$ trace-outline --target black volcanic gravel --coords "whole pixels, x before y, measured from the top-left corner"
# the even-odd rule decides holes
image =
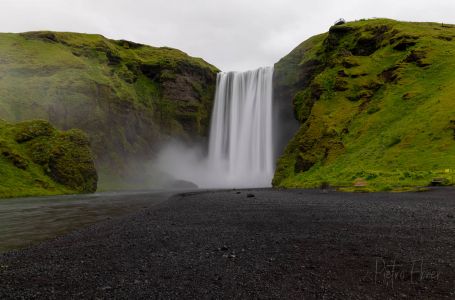
[[[192,193],[175,196],[164,202],[139,213],[103,222],[27,249],[0,255],[0,298],[79,299],[106,299],[171,298],[176,299],[235,298],[376,299],[428,299],[455,298],[455,189],[441,189],[419,193],[379,193],[371,194],[324,192],[316,190],[244,190]]]

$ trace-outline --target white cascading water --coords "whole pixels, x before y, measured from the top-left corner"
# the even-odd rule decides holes
[[[243,72],[227,72],[218,74],[214,106],[212,115],[208,157],[200,147],[190,147],[178,141],[171,142],[164,146],[151,166],[153,182],[162,182],[161,185],[175,184],[175,180],[182,180],[194,183],[201,188],[227,188],[270,187],[274,171],[274,166],[272,122],[272,87],[273,67],[267,67],[251,71]]]
[[[256,70],[244,72],[224,72],[218,74],[214,107],[212,115],[211,128],[209,142],[208,168],[219,178],[219,186],[232,187],[265,187],[270,186],[274,171],[272,121],[272,89],[273,67],[264,67]]]

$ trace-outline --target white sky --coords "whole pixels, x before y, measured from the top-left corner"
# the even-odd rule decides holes
[[[384,17],[402,20],[455,23],[455,0],[312,0],[139,0],[0,0],[0,32],[20,32],[38,30],[70,31],[102,34],[109,38],[124,39],[156,46],[167,46],[180,49],[193,56],[201,57],[225,71],[252,69],[261,66],[272,65],[301,42],[313,35],[324,32],[340,17],[350,20],[375,17]]]

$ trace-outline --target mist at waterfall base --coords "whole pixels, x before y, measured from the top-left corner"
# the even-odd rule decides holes
[[[208,146],[198,146],[188,147],[183,142],[174,141],[163,147],[153,165],[163,174],[176,180],[192,182],[200,188],[235,188],[258,187],[270,187],[274,172],[274,159],[272,93],[273,67],[265,67],[245,72],[224,72],[218,74],[214,105],[212,115]]]

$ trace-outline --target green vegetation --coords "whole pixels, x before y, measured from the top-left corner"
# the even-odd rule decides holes
[[[452,183],[455,166],[455,104],[455,26],[432,23],[419,23],[401,22],[385,19],[375,19],[348,23],[344,25],[331,27],[328,33],[316,36],[304,42],[275,65],[275,88],[282,95],[290,96],[279,101],[293,101],[295,114],[302,126],[288,145],[278,164],[273,184],[280,187],[319,187],[322,183],[343,187],[348,190],[401,190],[414,186],[426,186],[435,178],[446,178],[443,184]]]
[[[46,121],[39,120],[22,122],[14,125],[0,120],[0,198],[11,197],[50,195],[76,193],[88,193],[96,191],[97,183],[97,174],[87,136],[82,131],[74,129],[63,132],[57,130]]]
[[[199,58],[193,58],[178,50],[165,47],[157,48],[126,41],[110,40],[98,35],[56,32],[30,32],[21,34],[0,34],[0,118],[13,122],[36,119],[48,120],[59,129],[77,128],[87,132],[100,174],[101,187],[112,187],[113,181],[122,182],[129,177],[128,170],[138,173],[143,161],[152,158],[161,142],[172,136],[189,140],[206,136],[214,93],[217,69]]]

